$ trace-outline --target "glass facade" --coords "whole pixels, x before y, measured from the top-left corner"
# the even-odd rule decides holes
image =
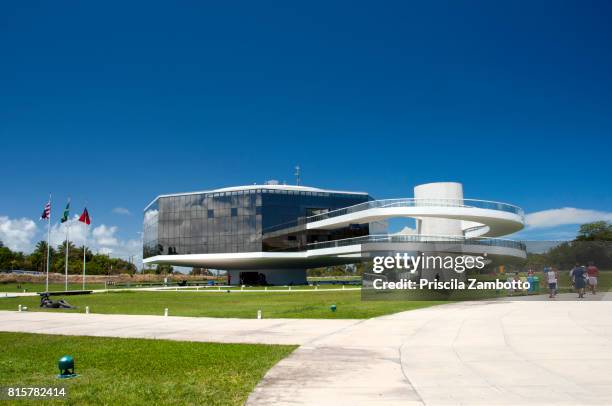
[[[335,239],[337,235],[346,236],[367,235],[367,225],[348,227],[344,230],[320,231],[310,234],[306,233],[305,227],[300,226],[300,221],[307,216],[357,204],[371,200],[369,196],[364,194],[338,193],[263,187],[232,191],[195,193],[160,197],[147,207],[144,214],[143,239],[143,258],[159,255],[254,252],[265,250],[295,249],[308,242],[325,241]]]

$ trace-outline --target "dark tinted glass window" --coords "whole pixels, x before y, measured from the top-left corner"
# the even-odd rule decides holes
[[[258,252],[265,248],[263,242],[267,227],[276,226],[281,230],[289,223],[295,223],[300,219],[317,212],[331,210],[356,204],[369,200],[367,195],[334,194],[317,192],[299,193],[291,191],[268,189],[258,189],[238,192],[196,193],[187,195],[162,197],[145,209],[143,225],[143,258],[159,255],[202,254],[210,253]],[[336,234],[325,231],[323,235],[314,236],[292,235],[288,238],[287,233],[278,239],[297,245],[318,239],[334,239]],[[337,237],[345,237],[341,232]]]

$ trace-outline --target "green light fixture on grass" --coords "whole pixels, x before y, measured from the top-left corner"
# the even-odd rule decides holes
[[[330,307],[330,310],[333,312],[335,312],[337,308],[336,304],[332,304]]]
[[[58,363],[58,367],[60,371],[58,378],[64,379],[76,377],[77,375],[75,372],[74,361],[73,357],[69,355],[65,355],[59,359]]]

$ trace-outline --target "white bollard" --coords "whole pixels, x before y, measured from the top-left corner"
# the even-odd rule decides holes
[[[22,310],[22,306],[20,303],[18,306],[18,312],[21,312]]]
[[[168,315],[168,308],[165,308],[164,311],[164,316],[167,317]]]
[[[241,290],[244,290],[245,285],[241,285]]]
[[[315,290],[318,290],[318,285],[315,285]]]
[[[288,290],[291,291],[291,286],[290,287],[289,285]]]
[[[345,288],[345,285],[342,285],[342,290],[346,289]]]
[[[85,311],[86,314],[89,314],[90,313],[90,309],[89,306],[86,306]]]
[[[267,285],[264,289],[266,292],[268,289]]]
[[[257,319],[262,319],[262,312],[263,311],[259,310],[257,312]]]

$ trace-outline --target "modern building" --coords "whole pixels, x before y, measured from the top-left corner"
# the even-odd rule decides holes
[[[227,270],[229,283],[302,284],[306,282],[306,270],[315,267],[353,263],[365,260],[375,251],[419,251],[430,248],[433,242],[439,250],[457,253],[474,253],[525,258],[525,246],[519,242],[496,238],[521,230],[524,225],[523,210],[511,204],[463,198],[462,184],[445,182],[421,185],[414,188],[414,198],[375,200],[365,192],[352,192],[273,184],[232,187],[207,191],[157,196],[144,210],[143,258],[145,264],[166,264]],[[386,234],[386,220],[395,217],[416,218],[417,231],[410,235]]]

